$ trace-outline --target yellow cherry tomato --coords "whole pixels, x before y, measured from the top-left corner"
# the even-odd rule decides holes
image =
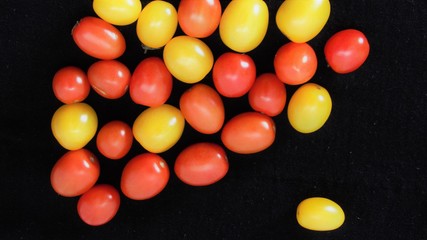
[[[142,10],[137,21],[136,31],[139,39],[145,47],[151,48],[155,49],[163,47],[174,35],[176,31],[178,23],[178,20],[176,8],[170,3],[164,1],[158,0],[160,1],[152,1],[145,6]]]
[[[141,0],[93,0],[93,8],[96,14],[101,18],[107,22],[112,24],[121,26],[128,25],[136,21],[138,18],[142,8]]]
[[[330,4],[329,0],[285,0],[279,8],[276,14],[276,23],[281,32],[290,40],[297,43],[301,43],[306,42],[314,38],[324,27],[330,15]]]
[[[344,223],[345,217],[344,211],[342,209],[338,204],[331,200],[326,198],[320,197],[313,197],[304,200],[298,205],[296,215],[297,220],[300,225],[305,228],[310,230],[321,231],[327,231],[334,230],[338,228]]]
[[[267,31],[269,18],[269,13],[268,8],[265,2],[261,0],[232,0],[225,9],[221,18],[219,28],[220,37],[224,44],[234,51],[243,53],[248,52],[256,48],[261,43],[265,36]]]
[[[163,53],[163,58],[166,66],[173,76],[179,80],[186,83],[195,83],[201,81],[211,70],[213,66],[214,60],[212,52],[208,46],[201,40],[196,38],[182,35],[175,37],[168,42],[165,47]]]
[[[145,110],[138,116],[134,122],[132,131],[135,138],[141,145],[144,148],[148,151],[154,153],[161,153],[171,148],[180,138],[184,130],[185,120],[180,110],[173,106],[166,104],[156,107],[152,107]]]
[[[52,118],[51,123],[51,129],[54,136],[60,144],[62,146],[66,149],[71,150],[77,150],[84,147],[94,136],[97,130],[98,122],[97,114],[91,106],[85,103],[73,103],[64,105],[57,109]]]
[[[316,131],[322,127],[328,119],[331,112],[332,107],[332,103],[331,98],[327,90],[319,85],[314,83],[306,83],[298,88],[292,96],[289,102],[288,107],[288,119],[292,127],[296,130],[302,133],[310,133]]]

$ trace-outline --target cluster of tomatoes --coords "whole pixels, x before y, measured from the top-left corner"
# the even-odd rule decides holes
[[[91,65],[86,72],[77,67],[67,66],[57,71],[53,79],[53,90],[57,99],[64,103],[53,115],[51,123],[52,132],[59,144],[69,151],[58,160],[51,171],[51,185],[58,194],[68,197],[80,196],[77,207],[79,216],[89,225],[102,225],[111,220],[119,209],[120,195],[118,190],[107,184],[96,184],[100,174],[100,165],[96,156],[84,147],[96,136],[96,147],[104,157],[115,160],[123,159],[130,150],[134,139],[147,151],[131,158],[122,171],[120,190],[126,197],[136,200],[142,200],[154,197],[164,189],[169,179],[170,171],[167,162],[159,154],[168,150],[179,141],[186,123],[199,132],[205,134],[220,133],[222,144],[205,142],[196,143],[188,146],[179,153],[174,163],[174,172],[184,183],[194,186],[205,186],[217,182],[226,175],[229,165],[224,147],[230,151],[241,154],[257,153],[270,147],[275,139],[275,124],[272,118],[283,112],[287,99],[285,85],[300,85],[290,99],[287,110],[287,116],[293,128],[302,133],[314,132],[323,126],[331,113],[332,103],[328,90],[314,83],[307,83],[315,74],[317,67],[316,53],[307,42],[316,36],[326,24],[330,13],[330,4],[328,0],[285,0],[276,13],[276,23],[281,32],[292,41],[278,49],[274,61],[275,73],[264,73],[257,76],[255,63],[247,53],[256,48],[264,39],[268,28],[269,9],[263,0],[232,0],[223,11],[219,0],[181,0],[178,9],[166,1],[151,1],[143,7],[140,0],[93,0],[93,9],[98,16],[83,17],[73,28],[72,36],[76,44],[82,51],[98,60]],[[332,69],[338,73],[352,72],[362,65],[369,53],[369,45],[365,36],[360,31],[349,29],[334,34],[325,44],[325,56]],[[92,89],[104,98],[117,99],[128,93],[134,103],[146,107],[131,125],[119,120],[111,121],[98,129],[98,117],[94,109],[84,101]],[[136,23],[137,36],[146,49],[162,49],[164,58],[146,57],[132,71],[117,59],[126,51],[125,39],[117,27]],[[312,221],[302,226],[316,230],[329,230],[340,226],[344,218],[342,211],[338,217],[324,209],[341,209],[326,203],[324,199],[314,199],[315,204],[306,203],[298,212],[298,220],[323,218],[321,227]],[[253,111],[238,114],[226,122],[223,98],[238,98],[246,95]],[[230,49],[215,60],[209,46],[202,40],[213,34],[219,28],[220,39]],[[179,106],[169,105],[167,101],[171,95],[174,78],[190,86],[180,97]],[[213,86],[201,82],[211,72]],[[186,35],[175,36],[178,25]],[[325,218],[338,220],[328,224]],[[319,211],[306,211],[312,207]]]

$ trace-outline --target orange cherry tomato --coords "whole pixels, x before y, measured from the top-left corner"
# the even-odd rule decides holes
[[[186,35],[193,37],[200,38],[204,38],[209,36],[218,28],[222,13],[221,4],[219,0],[181,0],[179,4],[178,11],[178,22],[181,28]]]
[[[115,160],[123,158],[130,150],[133,142],[133,136],[131,127],[126,123],[121,121],[112,121],[104,125],[99,131],[97,135],[96,142],[97,147],[100,153],[107,157],[107,158]]]
[[[86,99],[90,92],[90,85],[86,73],[78,67],[71,66],[67,66],[58,70],[53,77],[52,86],[55,97],[60,101],[65,104],[69,104],[73,103],[80,102]]]
[[[123,96],[127,91],[131,75],[130,71],[127,66],[120,62],[116,60],[101,60],[92,64],[89,68],[87,73],[90,84],[95,91],[100,95],[108,99],[117,99]]]

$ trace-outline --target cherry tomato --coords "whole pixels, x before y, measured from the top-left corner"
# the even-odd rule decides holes
[[[338,228],[344,223],[345,217],[344,211],[342,209],[338,204],[331,200],[326,198],[320,197],[313,197],[304,200],[298,205],[296,215],[297,220],[300,225],[305,228],[310,230],[321,231],[327,231],[334,230]]]
[[[90,85],[88,81],[86,73],[78,67],[71,66],[67,66],[60,69],[56,72],[53,78],[52,85],[53,91],[56,98],[60,101],[65,104],[80,102],[86,99],[90,92]]]
[[[243,53],[248,52],[256,48],[261,43],[265,36],[267,31],[269,18],[269,13],[267,5],[263,0],[233,0],[226,7],[220,21],[219,29],[220,37],[224,44],[234,51]]]
[[[276,14],[276,23],[281,32],[290,40],[293,42],[300,43],[307,42],[317,36],[326,24],[330,14],[330,4],[329,0],[284,0]]]
[[[271,117],[279,115],[283,110],[285,106],[286,102],[286,91],[285,84],[279,80],[275,74],[271,73],[265,73],[258,76],[248,94],[249,103],[253,110],[263,113]]]
[[[129,91],[131,99],[136,103],[146,106],[152,107],[159,106],[163,104],[167,101],[171,94],[173,83],[172,75],[171,74],[166,67],[162,59],[155,57],[148,57],[141,61],[136,68],[133,73],[131,78]]]
[[[51,171],[50,179],[52,187],[55,192],[65,197],[73,197],[78,196],[84,193],[94,186],[100,175],[100,168],[99,163],[95,155],[87,149],[80,149],[78,150],[73,150],[66,153],[56,162]]]
[[[234,152],[242,154],[250,154],[259,152],[264,150],[271,146],[275,139],[275,123],[269,116],[255,112],[246,112],[237,115],[229,120],[224,126],[221,135],[221,139],[226,148]]]
[[[122,26],[131,24],[137,20],[142,9],[142,5],[140,0],[93,0],[93,8],[95,12],[99,17],[108,22],[112,24]]]
[[[185,119],[193,128],[202,133],[207,134],[212,134],[218,132],[221,128],[224,122],[225,112],[223,102],[220,96],[214,89],[209,86],[204,84],[198,83],[193,86],[187,90],[183,93],[180,99],[180,109]]]
[[[99,151],[102,154],[107,158],[115,160],[123,158],[129,151],[131,148],[133,140],[132,130],[130,126],[126,123],[121,121],[112,121],[104,125],[99,131],[97,135],[96,144]]]
[[[54,136],[61,146],[69,150],[75,150],[79,149],[83,147],[93,138],[96,133],[97,129],[98,121],[96,113],[91,106],[85,103],[73,103],[64,105],[57,109],[52,118],[51,123],[51,129]]]
[[[310,133],[316,131],[322,127],[325,123],[329,117],[332,107],[332,102],[329,94],[327,90],[317,84],[311,83],[306,83],[298,88],[292,96],[289,102],[288,107],[288,119],[292,127],[299,132],[304,133]]]
[[[290,85],[299,85],[305,83],[311,79],[314,75],[316,71],[317,67],[317,60],[316,53],[310,45],[306,43],[296,43],[290,42],[280,47],[275,56],[274,61],[274,68],[278,78],[283,82]]]
[[[109,60],[117,58],[121,56],[124,52],[126,48],[126,43],[124,38],[121,32],[117,28],[105,21],[99,18],[90,16],[82,18],[73,28],[72,31],[72,35],[75,42],[80,49],[87,54],[92,57],[100,59]]]
[[[179,153],[174,166],[174,170],[178,178],[185,183],[194,186],[206,186],[217,182],[225,176],[229,169],[229,165],[225,151],[221,146],[213,143],[197,143],[189,146]]]
[[[163,53],[163,58],[168,69],[174,77],[183,82],[188,83],[195,83],[201,81],[211,70],[214,62],[213,55],[209,47],[204,42],[199,39],[187,36],[177,36],[168,42],[165,47]]]
[[[368,41],[365,35],[361,32],[357,30],[353,29],[348,29],[336,33],[327,41],[324,50],[325,56],[328,63],[335,72],[343,74],[352,72],[359,68],[366,60],[369,54],[370,46]]]
[[[137,21],[136,31],[139,39],[145,47],[151,48],[155,49],[163,47],[174,35],[177,28],[178,20],[177,13],[175,8],[172,4],[165,1],[158,0],[149,2],[142,10]]]
[[[166,186],[170,176],[170,172],[166,161],[158,155],[153,153],[143,153],[132,158],[126,165],[123,170],[121,178],[121,189],[124,195],[133,200],[145,200],[153,197],[160,193]]]
[[[186,35],[193,37],[200,38],[204,38],[210,36],[218,27],[222,13],[221,4],[219,0],[181,0],[179,4],[178,11],[178,22],[181,28]]]
[[[166,151],[176,144],[180,138],[184,130],[185,120],[180,110],[173,106],[166,104],[156,107],[151,107],[143,111],[135,120],[133,126],[133,134],[135,138],[148,152],[159,153]]]
[[[117,99],[123,96],[126,92],[128,88],[129,83],[131,76],[131,74],[127,66],[120,62],[116,60],[102,60],[94,63],[89,67],[87,75],[91,86],[97,93],[105,98],[110,99]]]
[[[85,193],[79,198],[77,206],[77,210],[78,214],[83,221],[87,224],[93,226],[97,226],[102,225],[108,222],[115,216],[119,209],[120,203],[120,194],[113,186],[105,184],[100,184],[93,187]]]
[[[213,80],[215,87],[220,94],[226,97],[234,98],[243,96],[249,91],[253,84],[256,78],[256,67],[254,62],[249,55],[231,52],[226,52],[219,57],[215,62],[212,74]]]

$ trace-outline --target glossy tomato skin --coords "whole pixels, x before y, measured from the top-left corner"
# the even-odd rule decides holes
[[[132,158],[126,165],[123,170],[121,178],[121,189],[124,195],[133,200],[145,200],[153,197],[159,194],[166,186],[170,176],[170,172],[166,161],[158,155],[153,153],[143,153]]]
[[[352,72],[356,70],[365,62],[368,57],[370,50],[370,46],[368,41],[365,35],[361,31],[353,29],[347,29],[336,33],[331,37],[327,40],[324,50],[325,56],[328,63],[331,68],[337,73],[344,74]]]
[[[77,211],[82,221],[89,225],[94,226],[99,226],[108,223],[115,216],[119,209],[120,205],[120,195],[118,191],[113,186],[106,184],[100,184],[96,185],[83,194],[79,199],[77,205]]]
[[[142,8],[141,0],[93,0],[93,8],[95,12],[99,17],[108,22],[112,24],[122,26],[131,24],[137,20]]]
[[[250,154],[259,152],[264,150],[271,146],[275,139],[275,124],[272,118],[266,115],[256,112],[244,112],[246,113],[241,113],[230,119],[224,126],[221,133],[221,140],[225,147],[234,152],[242,154]]]
[[[248,95],[249,103],[252,109],[272,117],[279,115],[283,110],[286,104],[286,97],[287,97],[285,84],[279,80],[275,74],[271,73],[265,73],[258,76],[250,90]]]
[[[81,69],[77,67],[72,66],[68,66],[60,69],[56,72],[53,78],[52,84],[52,88],[55,96],[58,100],[65,104],[81,102],[86,99],[90,92],[90,85],[86,73]]]
[[[72,30],[72,36],[75,42],[80,49],[87,54],[92,57],[100,59],[107,60],[115,59],[121,56],[124,52],[126,48],[126,43],[124,38],[121,32],[115,27],[109,23],[99,18],[95,17],[88,16],[83,18],[76,24]]]
[[[133,141],[133,136],[131,127],[127,123],[120,121],[116,120],[107,123],[100,129],[97,135],[96,142],[97,147],[100,153],[106,157],[110,159],[117,160],[122,158],[128,153],[131,148]]]
[[[171,94],[173,85],[173,79],[171,74],[168,70],[162,59],[155,57],[148,57],[141,61],[137,66],[132,75],[130,82],[129,89],[130,97],[135,103],[140,104],[145,106],[154,107],[159,106],[165,103],[169,98]]]
[[[66,153],[56,162],[51,171],[50,179],[51,185],[55,192],[64,197],[73,197],[78,196],[84,193],[94,186],[100,175],[100,165],[95,155],[87,149],[80,149],[78,150],[73,150]]]
[[[213,184],[221,180],[225,176],[229,169],[229,165],[225,151],[220,145],[212,143],[204,143],[196,143],[189,146],[180,152],[175,162],[174,170],[178,178],[185,183],[194,186],[205,186]]]
[[[180,105],[180,109],[185,119],[193,128],[202,133],[207,134],[211,134],[215,133],[219,131],[223,125],[225,116],[225,112],[223,102],[221,98],[217,92],[211,87],[207,85],[201,83],[197,83],[183,93],[181,96],[179,104]]]
[[[235,98],[240,97],[244,95],[249,91],[253,84],[256,78],[256,68],[255,64],[253,60],[249,55],[231,52],[226,52],[219,57],[215,62],[213,68],[212,76],[215,87],[219,93],[223,96],[231,98]]]
[[[178,22],[181,28],[186,35],[193,37],[200,38],[204,38],[210,36],[218,27],[222,13],[221,4],[219,0],[181,0],[179,4],[178,11]]]
[[[116,60],[101,60],[94,63],[89,67],[87,75],[91,86],[98,94],[105,98],[110,99],[117,99],[123,96],[126,92],[128,88],[131,76],[130,71],[127,66],[120,62]]]
[[[343,224],[345,220],[345,216],[344,212],[340,206],[332,200],[322,197],[312,197],[304,200],[298,205],[296,215],[297,220],[300,225],[305,228],[310,230],[319,231],[329,231],[334,230],[338,228]]]

